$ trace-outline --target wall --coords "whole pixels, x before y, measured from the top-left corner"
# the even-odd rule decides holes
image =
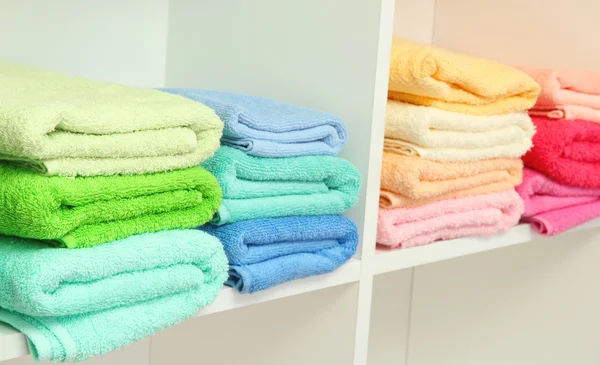
[[[42,0],[0,0],[0,58],[11,61],[37,66],[103,81],[109,81],[144,87],[164,87],[164,79],[166,55],[167,27],[169,0],[113,0],[93,1],[65,0],[46,1]]]

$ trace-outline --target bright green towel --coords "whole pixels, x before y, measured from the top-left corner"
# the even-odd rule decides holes
[[[201,103],[178,96],[154,90],[137,88],[99,82],[15,64],[0,60],[0,159],[12,161],[47,175],[84,176],[123,174],[139,174],[184,168],[197,165],[212,155],[218,147],[223,128],[223,124],[214,111]]]
[[[0,234],[55,241],[60,245],[72,248],[91,246],[136,234],[167,229],[194,228],[210,220],[220,204],[222,193],[215,177],[200,167],[143,175],[127,175],[67,178],[58,176],[46,177],[20,167],[0,164]]]
[[[307,156],[284,158],[267,158],[250,156],[239,150],[228,147],[221,147],[214,156],[202,165],[216,176],[223,190],[223,202],[212,223],[219,225],[251,219],[293,216],[328,215],[341,213],[357,202],[360,183],[360,173],[346,160],[330,156]]]
[[[134,236],[107,244],[80,250],[70,250],[50,247],[38,241],[0,235],[0,321],[8,323],[24,333],[27,337],[32,355],[37,360],[50,360],[54,361],[81,360],[117,349],[192,316],[200,309],[214,300],[227,276],[228,263],[221,244],[215,237],[196,230],[175,230]]]

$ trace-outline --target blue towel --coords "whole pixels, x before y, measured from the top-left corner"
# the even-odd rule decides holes
[[[265,157],[284,157],[310,155],[337,155],[346,141],[346,128],[344,124],[338,117],[322,112],[292,105],[280,103],[268,98],[227,92],[190,89],[160,89],[166,92],[180,95],[193,100],[198,101],[212,108],[225,123],[222,140],[222,144],[240,149],[251,155]]]
[[[75,250],[52,247],[38,241],[16,237],[0,236],[0,321],[5,322],[23,332],[27,338],[32,355],[37,360],[65,361],[72,360],[80,361],[122,347],[192,316],[201,308],[211,303],[219,292],[227,276],[227,260],[221,244],[217,239],[197,230],[176,230],[139,235],[97,246]]]
[[[208,225],[199,228],[219,238],[223,244],[230,263],[229,278],[225,284],[238,289],[242,293],[251,293],[269,288],[288,281],[331,272],[346,262],[355,254],[358,241],[357,229],[353,222],[344,216],[325,216],[291,217],[250,220],[217,227]]]

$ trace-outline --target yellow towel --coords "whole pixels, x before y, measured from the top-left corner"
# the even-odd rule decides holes
[[[534,105],[541,87],[530,77],[517,69],[492,61],[459,54],[439,48],[409,41],[394,36],[390,68],[388,97],[392,99],[466,114],[483,115],[501,114],[529,109]]]
[[[384,152],[382,169],[380,199],[380,207],[387,208],[412,207],[440,200],[493,193],[504,191],[511,189],[522,181],[523,162],[519,159],[492,159],[473,162],[441,162],[389,152]]]

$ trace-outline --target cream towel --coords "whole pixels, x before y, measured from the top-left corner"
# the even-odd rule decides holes
[[[419,106],[396,101],[388,100],[387,109],[387,117],[385,133],[385,147],[387,151],[441,161],[474,161],[495,158],[518,158],[526,153],[532,147],[532,137],[535,131],[531,118],[524,112],[520,112],[500,115],[482,116],[469,115],[446,111],[430,107]]]

